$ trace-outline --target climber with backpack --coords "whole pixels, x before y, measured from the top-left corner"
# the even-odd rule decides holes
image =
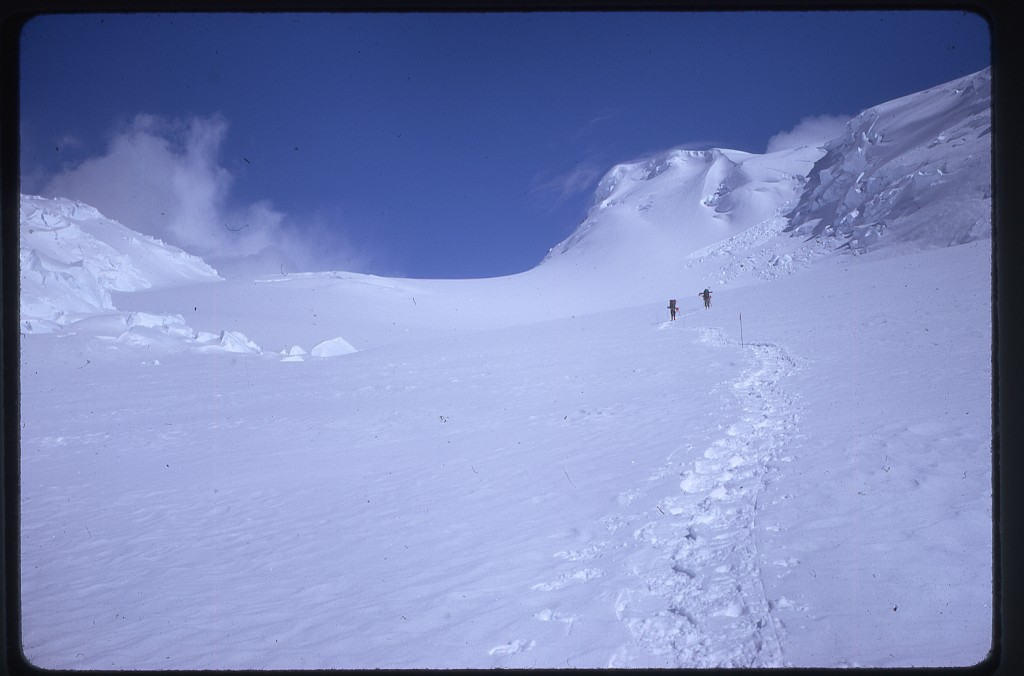
[[[705,288],[703,292],[698,293],[698,296],[702,297],[704,302],[704,308],[709,310],[711,302],[711,293],[709,289]]]

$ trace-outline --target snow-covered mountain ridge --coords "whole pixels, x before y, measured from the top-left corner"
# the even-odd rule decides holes
[[[599,182],[593,207],[576,231],[550,251],[541,264],[595,269],[621,276],[642,268],[663,279],[672,279],[682,258],[702,248],[736,235],[780,214],[784,206],[798,198],[805,176],[822,153],[819,148],[807,147],[763,155],[723,149],[697,151],[676,149],[641,161],[616,166]]]
[[[991,235],[991,71],[986,70],[867,109],[849,121],[846,132],[821,147],[802,147],[761,155],[722,149],[698,151],[677,149],[612,168],[599,183],[593,207],[576,231],[550,251],[544,262],[597,256],[595,248],[634,268],[671,267],[678,257],[724,240],[781,215],[787,221],[784,231],[800,238],[835,237],[833,244],[861,252],[910,243],[924,248],[968,242]]]
[[[826,235],[841,238],[852,248],[863,251],[876,249],[887,244],[923,248],[960,244],[991,236],[991,75],[988,69],[970,76],[866,110],[848,123],[847,133],[826,144],[826,152],[810,172],[804,194],[790,214],[786,231],[805,238]]]
[[[91,314],[121,316],[125,322],[105,325],[107,333],[131,329],[109,295],[114,292],[119,307],[162,317],[192,339],[200,333],[183,324],[183,315],[215,335],[229,329],[288,354],[330,340],[359,349],[457,325],[467,329],[496,327],[626,307],[677,294],[677,288],[752,284],[799,271],[834,253],[891,252],[968,242],[991,235],[990,71],[985,71],[874,107],[851,119],[844,134],[821,147],[804,146],[761,155],[726,149],[672,150],[612,168],[599,183],[591,210],[573,234],[554,247],[537,267],[520,274],[486,280],[392,280],[352,273],[313,273],[260,279],[274,285],[222,280],[198,258],[134,233],[80,203],[22,197],[22,331],[93,331],[99,323],[80,321]],[[234,315],[257,293],[268,309],[259,317]],[[168,285],[202,283],[188,303]],[[289,298],[300,288],[310,307],[298,307]],[[352,322],[354,310],[373,321]]]

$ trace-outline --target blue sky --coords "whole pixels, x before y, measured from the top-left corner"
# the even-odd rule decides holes
[[[961,12],[828,12],[717,13],[211,14],[44,15],[25,24],[21,46],[22,192],[80,199],[131,227],[201,255],[227,274],[340,268],[394,276],[464,278],[511,274],[533,267],[583,220],[598,181],[613,165],[674,147],[722,147],[763,153],[770,144],[823,134],[863,109],[990,66],[989,28],[981,17]]]

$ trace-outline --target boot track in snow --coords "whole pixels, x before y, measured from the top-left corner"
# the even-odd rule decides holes
[[[627,570],[637,578],[637,585],[621,589],[615,603],[616,618],[626,623],[632,639],[612,656],[609,666],[631,666],[655,660],[658,665],[684,667],[776,667],[785,665],[779,631],[763,584],[756,523],[760,494],[770,479],[780,452],[795,433],[797,417],[792,400],[780,383],[794,368],[794,362],[780,346],[769,344],[747,344],[753,365],[729,386],[741,405],[741,417],[724,428],[725,435],[713,441],[702,454],[683,467],[678,492],[663,497],[657,507],[659,517],[632,531],[632,542],[622,544],[632,549]],[[718,329],[702,329],[702,341],[722,346],[726,341]],[[610,519],[616,529],[635,519]],[[652,480],[668,475],[671,464]]]

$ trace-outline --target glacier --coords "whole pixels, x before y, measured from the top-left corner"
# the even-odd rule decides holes
[[[760,155],[725,149],[673,149],[612,167],[578,228],[529,271],[490,279],[399,279],[341,271],[224,279],[201,260],[114,222],[83,203],[21,196],[20,637],[25,660],[45,669],[963,667],[987,660],[993,651],[992,206],[989,71],[985,71],[866,110],[823,147],[797,147]],[[678,299],[680,318],[669,322],[667,300]],[[706,286],[715,293],[707,310],[696,295]]]

